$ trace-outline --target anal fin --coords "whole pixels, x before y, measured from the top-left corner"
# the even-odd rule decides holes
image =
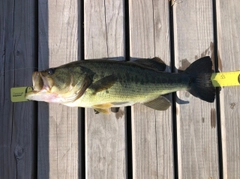
[[[160,111],[167,110],[171,105],[171,103],[169,99],[168,99],[164,96],[159,96],[159,97],[151,101],[144,103],[143,104],[148,107],[156,110],[162,110]]]

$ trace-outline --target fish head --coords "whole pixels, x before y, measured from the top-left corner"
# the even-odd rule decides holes
[[[86,76],[84,71],[79,67],[72,68],[68,66],[67,67],[63,66],[55,68],[50,68],[46,70],[38,72],[34,72],[32,76],[33,87],[33,91],[30,92],[26,94],[26,99],[30,100],[50,102],[61,103],[65,103],[74,101],[78,97],[83,94],[83,90],[82,88],[86,87]]]
[[[36,91],[46,91],[50,93],[54,93],[61,94],[68,92],[71,86],[73,78],[71,73],[69,70],[62,68],[51,68],[46,70],[38,72],[34,72],[32,76],[33,88]]]

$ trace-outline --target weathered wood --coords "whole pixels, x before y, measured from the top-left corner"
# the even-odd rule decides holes
[[[49,169],[50,171],[49,165],[50,161],[49,160],[49,111],[49,105],[46,103],[39,102],[41,103],[38,103],[38,145],[37,143],[38,149],[38,178],[49,178]],[[39,20],[38,18],[39,23],[38,27],[39,35],[38,40],[39,38],[38,60],[38,64],[39,70],[43,69],[47,69],[49,66],[49,59],[48,30],[49,32],[48,23],[48,1],[46,0],[42,0],[38,2],[38,12]]]
[[[238,87],[226,87],[221,89],[221,119],[222,123],[223,153],[223,165],[224,169],[223,173],[225,178],[239,178],[240,174],[240,160],[239,156],[240,152],[240,143],[239,139],[240,135],[240,112],[239,114],[240,88]],[[240,14],[240,2],[236,0],[226,2],[222,0],[217,2],[218,33],[219,65],[221,71],[235,71],[240,69],[240,56],[239,51],[240,41],[239,34],[240,24],[239,20]]]
[[[86,109],[86,176],[89,178],[126,178],[126,149],[125,142],[126,138],[125,133],[125,116],[119,119],[116,118],[114,112],[109,115],[103,114],[95,114],[93,109]],[[123,1],[121,0],[110,1],[98,0],[85,0],[84,13],[85,37],[85,59],[101,58],[108,57],[124,57],[123,36]]]
[[[133,149],[133,174],[134,178],[173,178],[173,162],[172,125],[171,108],[166,111],[155,111],[142,105],[138,104],[132,108],[132,117]],[[169,25],[169,20],[168,1],[159,1],[137,0],[135,1],[130,1],[129,9],[130,13],[130,56],[135,57],[148,58],[158,56],[168,64],[170,64]]]
[[[35,13],[35,1],[27,1],[21,0],[16,2],[11,0],[9,1],[0,1],[0,87],[1,85],[0,95],[1,103],[0,112],[0,178],[12,178],[10,179],[21,178],[27,179],[36,178],[36,118],[36,107],[33,102],[17,103],[12,103],[10,99],[10,88],[12,87],[27,86],[31,84],[31,75],[36,63],[36,44]]]
[[[178,134],[178,146],[179,178],[218,178],[218,164],[216,126],[216,121],[214,113],[215,109],[215,104],[208,103],[194,97],[187,92],[179,92],[178,94],[179,98],[185,101],[189,101],[189,104],[179,105],[177,110]],[[212,1],[206,0],[199,1],[186,0],[179,2],[174,4],[174,16],[175,22],[174,22],[176,66],[184,69],[191,63],[202,56],[212,56],[214,50],[210,47],[213,40],[213,22]]]
[[[39,136],[38,169],[39,171],[38,178],[78,178],[78,112],[77,108],[71,108],[57,104],[49,104],[49,109],[46,104],[39,103]],[[67,1],[62,0],[54,1],[47,1],[43,0],[39,2],[39,42],[40,40],[39,49],[39,67],[41,71],[49,66],[52,67],[61,65],[69,62],[78,60],[78,4],[77,0]]]
[[[79,156],[80,147],[78,113],[76,108],[70,108],[55,104],[38,103],[38,115],[37,117],[35,102],[15,103],[10,103],[10,88],[15,86],[31,85],[31,76],[37,63],[37,46],[39,59],[38,64],[39,70],[73,61],[78,60],[79,40],[79,5],[77,0],[65,1],[61,0],[53,1],[42,0],[38,1],[39,14],[38,25],[35,17],[37,6],[34,1],[11,1],[0,1],[0,84],[1,88],[0,93],[1,104],[0,115],[0,178],[79,178],[81,160]],[[218,178],[218,164],[215,105],[203,102],[186,92],[179,92],[178,96],[190,104],[177,105],[178,139],[178,156],[179,178]],[[134,178],[173,178],[172,118],[170,109],[164,112],[154,111],[142,105],[136,105],[132,108],[133,134],[133,170]],[[127,178],[126,170],[126,123],[125,116],[117,120],[115,114],[108,115],[94,114],[93,109],[86,109],[86,178]],[[173,1],[174,14],[176,66],[184,69],[190,63],[202,56],[209,55],[213,58],[213,34],[212,1],[205,0],[199,1],[183,0],[185,1]],[[123,0],[108,1],[104,0],[85,0],[84,14],[85,40],[85,59],[109,57],[117,57],[124,60],[124,5]],[[159,1],[135,0],[130,2],[130,53],[132,58],[140,57],[145,58],[158,56],[170,65],[169,44],[169,22],[168,1]],[[221,90],[221,108],[224,178],[238,178],[240,169],[239,150],[240,146],[239,137],[240,125],[239,100],[239,87],[226,87]],[[239,55],[238,51],[240,42],[238,37],[240,4],[237,0],[227,1],[221,0],[217,2],[218,24],[219,68],[223,71],[234,71],[240,69]]]

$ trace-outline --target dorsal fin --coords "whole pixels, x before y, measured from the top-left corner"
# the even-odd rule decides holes
[[[138,59],[134,61],[130,61],[130,63],[133,63],[137,64],[146,68],[146,67],[149,68],[159,71],[165,71],[167,66],[166,65],[159,57],[153,57],[155,58],[147,59]]]

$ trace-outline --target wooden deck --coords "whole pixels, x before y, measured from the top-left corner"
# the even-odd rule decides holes
[[[240,70],[240,39],[239,35],[240,23],[240,0],[203,0],[199,1],[187,0],[177,0],[171,2],[167,0],[81,0],[56,0],[27,0],[0,0],[0,103],[0,178],[5,179],[23,178],[58,179],[68,178],[109,179],[132,178],[136,179],[175,178],[214,179],[218,178],[235,179],[240,178],[240,87],[223,88],[214,103],[210,104],[193,97],[187,92],[178,92],[177,97],[190,103],[178,105],[173,94],[173,107],[165,112],[155,111],[139,104],[123,109],[123,118],[117,119],[115,115],[94,114],[93,109],[71,108],[56,104],[50,104],[38,102],[10,103],[10,87],[32,85],[31,78],[32,71],[41,70],[78,60],[116,57],[121,60],[129,60],[137,58],[161,57],[168,65],[183,69],[198,58],[209,55],[221,71],[231,71]]]

